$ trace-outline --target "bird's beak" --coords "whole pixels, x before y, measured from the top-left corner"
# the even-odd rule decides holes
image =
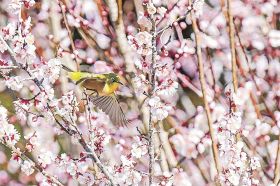
[[[74,71],[64,65],[62,63],[62,68],[67,71],[69,72],[73,72]]]
[[[117,83],[121,84],[122,86],[123,84],[123,83],[119,81]]]

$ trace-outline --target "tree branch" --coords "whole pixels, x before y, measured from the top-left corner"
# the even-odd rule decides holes
[[[232,72],[232,76],[234,92],[236,93],[236,92],[238,88],[237,72],[236,69],[237,68],[236,61],[235,43],[234,32],[234,28],[233,17],[231,11],[231,0],[227,0],[227,15],[228,19],[226,19],[228,27],[229,36],[230,42],[231,58]]]
[[[216,170],[219,175],[220,171],[220,164],[218,152],[216,139],[215,139],[213,127],[211,114],[208,101],[207,102],[206,86],[203,63],[202,59],[201,42],[200,33],[197,25],[195,16],[193,11],[191,11],[191,15],[192,25],[194,32],[195,36],[196,48],[196,53],[198,62],[199,70],[199,77],[202,91],[204,104],[205,109],[207,117],[207,122],[209,130],[211,141],[212,139],[212,149],[215,165]],[[192,2],[193,1],[189,0],[190,5]]]

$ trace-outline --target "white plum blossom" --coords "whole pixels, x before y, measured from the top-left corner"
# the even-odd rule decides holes
[[[133,143],[132,146],[131,152],[132,156],[136,158],[140,158],[144,155],[147,154],[147,147],[138,137],[137,143]]]
[[[137,33],[135,37],[131,36],[132,35],[128,36],[129,41],[132,46],[137,52],[138,53],[145,56],[148,55],[150,55],[152,51],[151,47],[152,45],[152,36],[149,32],[145,31],[144,31],[142,32]]]
[[[22,6],[25,6],[25,8],[29,8],[33,6],[34,6],[35,2],[35,0],[12,0],[9,5],[9,8],[11,8],[15,14],[18,14]]]
[[[102,129],[94,128],[93,131],[90,136],[90,140],[92,144],[93,148],[94,146],[95,151],[100,152],[102,152],[104,147],[109,144],[110,140],[111,140],[111,136],[109,134],[105,133],[106,132]]]
[[[244,146],[243,142],[236,138],[237,133],[241,128],[241,122],[242,122],[240,113],[234,113],[234,112],[226,115],[219,120],[218,125],[218,132],[217,136],[219,144],[220,158],[222,163],[222,167],[223,171],[220,175],[220,179],[224,184],[229,185],[239,185],[242,181],[243,185],[249,186],[253,177],[250,173],[249,175],[250,170],[254,170],[260,167],[260,163],[256,157],[251,158],[249,165],[248,159],[248,155],[243,150]]]
[[[279,97],[280,93],[279,75],[280,71],[279,54],[280,38],[278,24],[279,7],[277,0],[261,1],[232,1],[231,12],[234,19],[234,32],[238,80],[238,91],[228,99],[227,92],[223,94],[224,86],[233,88],[231,84],[233,75],[227,19],[223,12],[224,7],[215,1],[204,3],[206,0],[164,0],[125,1],[120,8],[115,1],[97,3],[91,0],[69,1],[3,0],[0,4],[1,27],[0,32],[0,102],[7,106],[8,110],[0,105],[0,144],[0,170],[0,185],[38,185],[42,186],[65,185],[137,185],[169,186],[214,185],[216,181],[225,186],[239,186],[273,185],[269,177],[277,177],[275,172],[277,163],[280,127]],[[130,123],[126,128],[112,125],[108,116],[97,109],[91,101],[87,102],[79,84],[74,84],[66,77],[60,77],[62,61],[71,67],[78,66],[74,70],[98,74],[113,72],[118,74],[123,85],[115,92]],[[202,92],[207,94],[211,117],[207,120],[203,104]],[[196,31],[192,29],[192,18],[197,19],[201,40],[200,46]],[[215,139],[217,140],[218,158],[213,161]],[[204,69],[206,87],[201,86],[201,75]],[[213,171],[213,164],[219,162],[221,171]],[[201,56],[204,68],[196,64]],[[115,184],[109,183],[112,175]],[[230,109],[225,103],[230,100]],[[210,132],[212,123],[214,136]],[[151,175],[153,183],[148,183]],[[57,179],[61,184],[53,183]],[[151,167],[153,174],[149,174]]]
[[[149,32],[145,31],[137,33],[135,37],[138,44],[143,45],[151,45],[152,36]]]
[[[12,76],[14,77],[9,77],[5,82],[6,86],[11,89],[17,91],[21,90],[23,87],[23,83],[21,78],[17,76]]]
[[[30,175],[34,172],[34,163],[28,160],[24,160],[22,164],[21,165],[21,171],[25,173],[25,174],[29,176]]]
[[[141,26],[145,27],[149,30],[151,30],[152,26],[152,24],[150,20],[145,16],[144,16],[143,12],[140,12],[138,18],[137,23]]]
[[[269,41],[272,47],[276,47],[275,48],[280,46],[280,31],[278,30],[271,30],[268,35],[269,39]]]
[[[125,183],[128,185],[138,185],[138,184],[142,179],[142,175],[138,172],[134,170],[134,171],[132,170],[127,178]]]
[[[71,176],[75,176],[77,173],[77,167],[75,163],[73,162],[71,163],[67,166],[66,172],[70,174]]]
[[[131,160],[133,159],[122,155],[121,158],[122,165],[121,166],[118,170],[115,177],[117,178],[118,182],[123,184],[126,185],[138,185],[141,180],[142,180],[142,176],[141,173],[140,173],[134,169],[134,167],[135,161]]]
[[[206,137],[203,131],[200,130],[195,128],[192,128],[187,130],[185,135],[177,134],[171,137],[170,140],[171,142],[174,146],[176,150],[176,152],[183,156],[190,158],[195,158],[200,154],[204,153],[205,149],[210,146],[210,143],[207,142],[209,141]]]
[[[135,162],[131,159],[130,159],[126,156],[122,155],[120,158],[123,166],[126,167],[127,166],[128,167],[132,167]]]
[[[5,107],[1,106],[0,107],[0,123],[6,123],[7,121],[7,109]]]
[[[10,146],[15,146],[15,144],[19,141],[20,137],[20,135],[16,129],[15,129],[14,125],[8,123],[7,116],[7,110],[2,106],[0,106],[0,139],[5,143]]]
[[[134,82],[136,89],[135,87],[135,92],[141,94],[143,94],[143,92],[147,92],[148,90],[149,81],[147,80],[146,79],[144,74],[140,74],[140,75],[134,77],[133,80],[133,84]]]
[[[152,97],[149,101],[149,105],[151,109],[152,119],[152,120],[156,122],[157,121],[159,121],[165,119],[168,115],[169,111],[173,108],[170,106],[166,105],[162,103],[160,98],[157,96]]]
[[[7,26],[6,25],[3,29],[2,27],[2,33],[5,40],[8,40],[13,38],[13,37],[16,33],[16,27],[15,23],[8,23]]]
[[[4,124],[3,126],[2,124],[0,131],[0,135],[5,142],[6,143],[9,145],[13,145],[13,146],[19,141],[20,137],[19,133],[18,132],[15,128],[14,125],[10,124]]]
[[[65,116],[63,117],[69,121],[74,120],[72,121],[76,121],[77,119],[76,111],[78,111],[79,110],[78,105],[77,99],[73,91],[70,91],[63,95],[61,99],[57,100],[52,99],[54,100],[52,102],[53,106],[56,106],[56,113]],[[60,102],[64,105],[62,106],[58,107],[58,102]]]
[[[1,41],[0,42],[0,52],[3,53],[8,49],[6,45]]]
[[[41,167],[45,167],[50,164],[54,161],[54,156],[52,152],[50,151],[44,151],[42,150],[38,157],[38,162],[43,166]]]
[[[250,160],[250,167],[253,169],[251,170],[255,170],[261,167],[260,162],[258,157],[252,157]]]
[[[167,10],[165,7],[158,7],[157,9],[157,13],[160,14],[161,17],[163,17]]]
[[[38,137],[36,134],[36,132],[32,133],[31,133],[25,136],[24,135],[24,139],[28,140],[27,144],[26,144],[25,148],[30,152],[39,144]]]
[[[52,58],[54,59],[51,59],[45,64],[40,67],[39,68],[37,72],[35,70],[36,77],[39,79],[45,78],[46,79],[51,83],[53,84],[59,78],[61,67],[61,60],[57,58]]]
[[[95,180],[93,174],[91,174],[87,172],[84,173],[78,176],[78,179],[77,179],[80,184],[93,185]]]
[[[204,0],[195,0],[193,4],[193,8],[195,11],[196,16],[198,16],[202,15],[203,11]]]
[[[155,14],[157,11],[157,10],[153,3],[148,3],[147,6],[147,12],[151,15]]]
[[[179,83],[171,79],[166,79],[165,81],[160,84],[160,86],[158,86],[156,91],[158,95],[160,95],[173,96],[177,91],[179,85],[177,84]]]

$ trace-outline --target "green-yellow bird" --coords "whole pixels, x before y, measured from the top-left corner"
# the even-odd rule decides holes
[[[121,83],[120,78],[117,74],[113,73],[99,74],[89,73],[87,72],[73,71],[68,68],[64,66],[63,67],[68,73],[69,78],[75,82],[75,83],[80,85],[87,90],[95,92],[90,96],[90,99],[96,107],[97,107],[107,114],[110,118],[113,124],[119,126],[123,126],[129,124],[120,105],[116,97],[115,92]]]

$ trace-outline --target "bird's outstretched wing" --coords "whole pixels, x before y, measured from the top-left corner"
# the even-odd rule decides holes
[[[90,99],[96,107],[97,107],[107,114],[110,118],[113,124],[119,126],[125,126],[129,123],[125,116],[125,115],[115,95],[111,95],[107,96],[91,96]]]

